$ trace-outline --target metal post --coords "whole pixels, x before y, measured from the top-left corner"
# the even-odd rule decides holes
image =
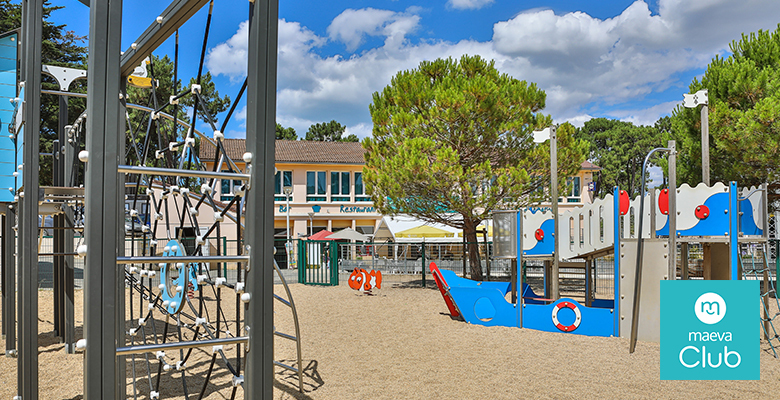
[[[423,237],[422,250],[421,258],[422,264],[422,288],[426,287],[425,276],[426,256],[425,258],[426,252],[426,250],[424,238]]]
[[[3,329],[3,333],[5,340],[5,353],[6,357],[11,357],[16,350],[16,265],[14,254],[16,247],[15,238],[16,234],[13,228],[15,221],[15,212],[16,206],[12,204],[6,204],[2,229],[2,260],[3,272],[2,277],[3,313],[2,317]]]
[[[551,163],[551,203],[555,229],[554,236],[554,255],[552,263],[550,282],[551,282],[550,289],[551,289],[550,298],[556,300],[560,298],[559,283],[559,237],[558,233],[559,229],[558,200],[557,142],[557,126],[550,126],[550,141]]]
[[[39,168],[40,108],[41,102],[40,97],[42,61],[43,0],[24,0],[23,5],[23,37],[22,42],[24,46],[22,79],[25,83],[24,133],[23,182],[25,197],[20,197],[22,217],[19,221],[19,248],[20,261],[18,345],[18,395],[25,400],[38,400],[38,298],[37,294],[38,256],[37,238],[38,234],[38,210]]]
[[[124,356],[115,357],[116,347],[124,345],[124,272],[117,268],[117,258],[124,250],[124,229],[117,221],[123,221],[124,174],[119,174],[117,170],[124,145],[124,108],[120,98],[123,92],[120,71],[122,0],[110,0],[90,3],[89,54],[86,147],[88,154],[85,175],[85,202],[89,207],[85,213],[85,241],[87,248],[84,276],[84,331],[86,350],[84,360],[84,399],[108,399],[125,397]]]
[[[709,145],[709,133],[708,110],[708,105],[703,103],[701,110],[701,133],[702,155],[702,181],[708,186],[710,186],[710,168]]]
[[[273,208],[275,119],[276,109],[276,79],[278,24],[278,1],[268,0],[255,0],[249,30],[247,107],[254,111],[247,116],[247,150],[253,156],[251,176],[252,188],[247,194],[246,239],[248,251],[252,258],[247,275],[247,292],[251,294],[251,300],[246,307],[245,321],[249,342],[247,346],[244,395],[248,399],[272,398],[274,374],[273,355],[273,227],[274,219]]]
[[[669,215],[668,270],[668,280],[676,280],[676,255],[677,243],[676,220],[677,213],[676,208],[676,195],[677,191],[676,186],[676,142],[672,140],[667,143],[669,149],[668,164],[668,174],[669,190],[668,197],[669,207],[668,205]]]

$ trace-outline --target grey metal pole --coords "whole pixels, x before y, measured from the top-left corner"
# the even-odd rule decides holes
[[[703,104],[701,110],[701,133],[702,155],[702,181],[708,186],[710,186],[710,168],[709,145],[709,133],[708,110],[708,104]]]
[[[5,267],[3,278],[4,292],[3,306],[5,312],[3,316],[3,322],[6,326],[5,333],[6,349],[5,353],[7,358],[16,352],[16,329],[15,325],[16,317],[16,260],[15,256],[16,246],[16,233],[13,228],[15,224],[17,206],[13,204],[8,204],[6,208],[5,221],[2,240],[3,244],[3,263]]]
[[[270,399],[273,395],[274,366],[273,361],[273,265],[273,228],[274,220],[273,205],[275,152],[276,78],[278,27],[278,0],[255,0],[250,18],[248,56],[247,108],[254,111],[247,114],[247,151],[252,154],[251,175],[252,190],[248,192],[246,199],[246,217],[245,242],[251,259],[246,276],[247,292],[252,296],[246,307],[245,324],[250,341],[246,347],[245,399]]]
[[[668,164],[668,184],[669,191],[668,195],[669,209],[669,223],[668,276],[667,280],[676,280],[676,261],[677,243],[676,220],[677,213],[676,208],[676,195],[677,191],[676,186],[676,142],[672,140],[667,143],[669,149]]]
[[[25,400],[38,400],[38,298],[37,294],[38,254],[37,240],[38,230],[38,210],[39,168],[40,108],[41,103],[40,96],[42,61],[43,0],[24,0],[23,5],[23,26],[24,64],[22,70],[22,79],[25,83],[24,134],[23,177],[24,197],[21,201],[22,217],[19,222],[20,236],[19,248],[20,262],[18,343],[18,395]]]
[[[553,234],[554,238],[554,255],[552,264],[550,281],[551,283],[551,299],[556,300],[560,298],[559,281],[559,240],[559,231],[558,200],[558,192],[557,149],[557,127],[554,125],[550,127],[550,141],[551,163],[551,203],[555,230]]]
[[[124,316],[124,286],[123,273],[115,266],[117,257],[123,249],[123,228],[118,221],[123,221],[123,175],[116,172],[123,153],[124,137],[124,109],[120,101],[122,90],[120,71],[122,0],[91,2],[90,8],[89,53],[86,147],[88,154],[85,175],[85,198],[88,208],[85,213],[85,228],[87,252],[84,279],[84,333],[86,341],[86,350],[84,360],[84,398],[88,400],[123,398],[125,378],[123,372],[124,358],[115,356],[116,346],[124,344],[123,332]]]
[[[630,345],[629,349],[630,353],[634,352],[636,345],[639,319],[642,273],[643,245],[643,240],[642,236],[643,224],[645,187],[646,177],[646,169],[650,156],[657,151],[670,151],[670,149],[664,148],[655,148],[649,152],[645,159],[642,167],[642,171],[640,183],[641,187],[639,202],[640,204],[637,243],[637,250],[635,274],[632,321],[631,319]]]

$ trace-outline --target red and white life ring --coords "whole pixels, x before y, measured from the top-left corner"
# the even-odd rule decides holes
[[[559,303],[553,308],[552,315],[552,321],[555,326],[560,330],[564,332],[571,332],[577,329],[581,322],[581,313],[578,307],[574,303],[565,301]],[[574,311],[575,315],[575,320],[571,325],[565,326],[560,323],[557,316],[558,313],[561,308],[568,308]]]

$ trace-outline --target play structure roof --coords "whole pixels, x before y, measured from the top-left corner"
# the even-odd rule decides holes
[[[312,240],[335,240],[331,238],[328,237],[334,233],[325,229],[314,234],[307,239]]]

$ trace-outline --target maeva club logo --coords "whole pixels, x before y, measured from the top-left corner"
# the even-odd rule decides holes
[[[760,317],[757,305],[759,290],[759,281],[740,280],[736,281],[706,280],[662,280],[660,286],[660,380],[760,380],[760,350],[759,329]]]
[[[695,316],[702,322],[709,325],[716,324],[722,320],[726,313],[727,309],[725,300],[717,293],[709,292],[699,296],[694,305]]]

